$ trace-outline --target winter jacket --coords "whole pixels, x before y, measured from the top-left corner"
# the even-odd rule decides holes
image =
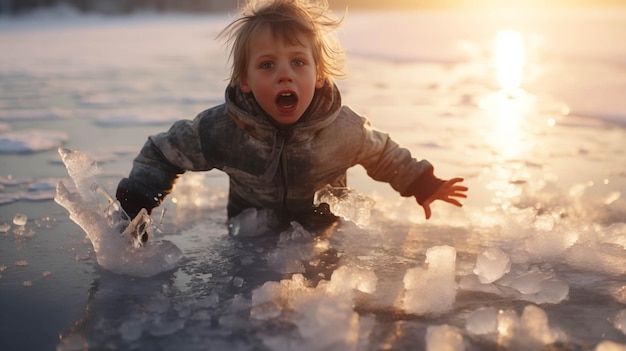
[[[277,126],[262,110],[251,95],[232,87],[226,88],[225,103],[203,111],[195,119],[178,121],[166,132],[149,137],[135,161],[129,176],[121,180],[116,194],[123,208],[133,217],[142,207],[152,211],[171,190],[177,178],[187,171],[207,171],[215,168],[226,173],[230,179],[228,206],[229,219],[247,208],[267,208],[294,216],[315,212],[313,201],[315,192],[328,184],[335,187],[346,187],[346,172],[351,166],[362,165],[372,179],[388,183],[403,196],[415,196],[420,204],[441,185],[442,181],[434,176],[431,164],[427,160],[417,161],[407,149],[401,147],[386,134],[373,128],[368,120],[341,103],[340,93],[334,84],[328,84],[317,90],[311,104],[299,121],[288,127]]]

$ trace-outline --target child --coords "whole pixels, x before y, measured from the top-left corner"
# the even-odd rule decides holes
[[[218,169],[228,174],[230,181],[227,213],[229,220],[252,210],[269,218],[274,230],[294,220],[309,228],[328,225],[337,219],[328,210],[328,206],[313,206],[314,193],[328,184],[335,187],[346,187],[346,170],[360,163],[371,178],[388,183],[403,196],[414,196],[425,212],[426,220],[431,216],[430,204],[435,200],[442,200],[460,207],[459,198],[466,198],[467,187],[461,185],[462,177],[445,181],[434,176],[431,164],[427,160],[416,161],[407,149],[399,147],[388,135],[373,128],[367,119],[341,104],[341,95],[332,79],[341,75],[341,51],[334,48],[325,37],[326,33],[338,26],[341,21],[329,18],[326,0],[311,5],[302,0],[271,0],[258,4],[255,0],[247,6],[242,16],[230,24],[220,35],[231,44],[231,79],[225,93],[225,103],[206,110],[192,120],[177,121],[168,131],[150,137],[134,161],[130,175],[119,183],[116,197],[132,219],[143,207],[149,212],[161,203],[179,176],[188,171],[204,171]]]

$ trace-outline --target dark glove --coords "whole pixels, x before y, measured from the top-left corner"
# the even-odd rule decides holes
[[[424,171],[408,188],[407,193],[413,195],[421,206],[425,200],[435,193],[444,182],[445,181],[434,176],[433,167]]]
[[[153,195],[155,193],[146,187],[134,182],[127,178],[123,178],[119,184],[116,193],[116,197],[120,204],[131,220],[139,213],[142,208],[145,208],[150,215],[153,208],[157,207],[160,203],[163,196]]]

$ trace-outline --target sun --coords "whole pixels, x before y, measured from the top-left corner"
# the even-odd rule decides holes
[[[509,30],[503,30],[497,33],[495,40],[494,57],[498,82],[500,87],[507,92],[511,93],[520,88],[522,81],[524,67],[526,56],[522,35],[518,32]]]

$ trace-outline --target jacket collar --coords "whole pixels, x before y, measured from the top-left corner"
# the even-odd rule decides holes
[[[282,132],[290,136],[289,141],[302,141],[311,138],[316,132],[332,123],[337,117],[341,108],[341,96],[335,84],[327,82],[322,88],[317,89],[311,103],[301,118],[295,123],[287,127],[278,126],[262,109],[250,93],[243,93],[238,86],[227,88],[225,93],[226,109],[228,114],[238,126],[247,132],[253,137],[271,143],[275,143],[277,133]]]

